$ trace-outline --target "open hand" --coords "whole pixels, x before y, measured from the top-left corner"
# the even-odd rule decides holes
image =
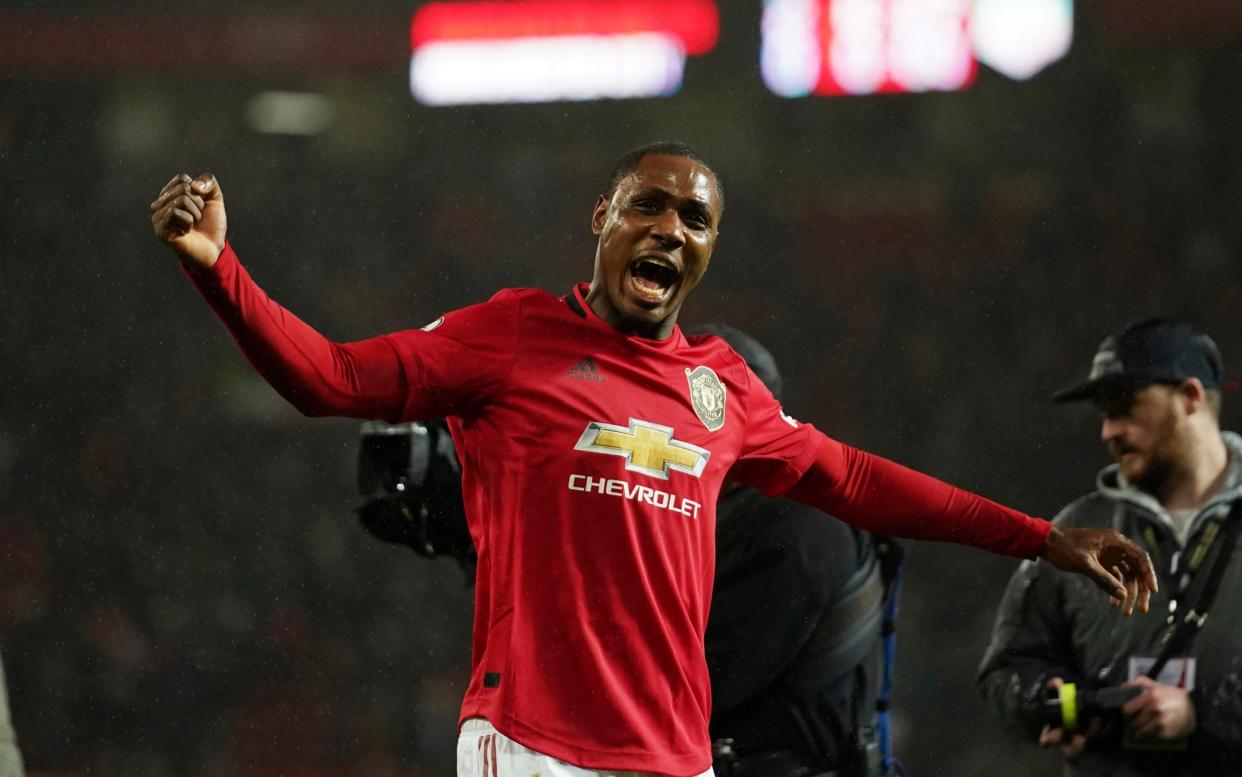
[[[1040,554],[1041,558],[1062,570],[1086,575],[1110,596],[1110,603],[1120,605],[1124,614],[1131,615],[1136,605],[1144,613],[1148,611],[1150,595],[1158,590],[1158,583],[1148,554],[1130,540],[1114,530],[1075,528],[1065,528],[1054,526]]]
[[[193,269],[208,269],[214,264],[225,244],[226,220],[223,195],[213,173],[204,173],[194,180],[184,173],[174,176],[150,205],[150,216],[155,235],[173,249],[187,266]]]

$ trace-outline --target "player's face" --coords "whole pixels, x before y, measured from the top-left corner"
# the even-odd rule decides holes
[[[599,238],[593,278],[587,300],[597,315],[618,329],[652,338],[666,338],[672,329],[681,305],[705,274],[717,237],[721,206],[713,173],[696,161],[679,156],[647,155],[633,172],[619,183],[610,201],[601,196],[593,212],[592,229]]]
[[[1186,427],[1188,417],[1184,405],[1184,396],[1179,387],[1156,384],[1107,398],[1098,402],[1103,414],[1101,437],[1129,483],[1149,493],[1159,496],[1165,484],[1187,467],[1186,436],[1181,433]]]

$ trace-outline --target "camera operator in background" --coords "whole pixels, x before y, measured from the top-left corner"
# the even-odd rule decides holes
[[[1044,564],[1026,562],[1015,574],[1002,600],[991,642],[979,670],[978,687],[990,706],[1006,723],[1024,730],[1046,747],[1061,747],[1066,775],[1191,777],[1201,775],[1242,775],[1242,622],[1235,616],[1242,597],[1242,561],[1235,553],[1242,505],[1242,436],[1219,430],[1220,394],[1224,386],[1222,361],[1213,340],[1190,325],[1167,319],[1150,319],[1132,325],[1101,343],[1087,381],[1053,395],[1056,401],[1092,400],[1102,414],[1101,438],[1116,462],[1099,473],[1096,491],[1068,505],[1055,520],[1062,527],[1114,527],[1147,549],[1159,576],[1160,590],[1151,607],[1169,618],[1119,620],[1107,618],[1107,606],[1085,597],[1078,581]]]
[[[706,651],[712,690],[711,734],[716,743],[716,777],[876,777],[883,769],[875,710],[881,629],[885,604],[899,558],[899,548],[892,540],[877,538],[794,501],[768,497],[756,489],[731,481],[725,483],[717,509],[717,568],[706,638]],[[736,351],[778,400],[782,399],[783,380],[773,356],[761,343],[733,327],[709,325],[691,329],[692,333],[718,335]]]
[[[723,490],[717,513],[717,570],[705,643],[714,704],[710,730],[715,743],[716,777],[877,777],[883,769],[875,706],[881,625],[900,550],[892,540],[876,541],[868,534],[791,500],[768,498],[758,490],[729,481]],[[461,502],[460,467],[445,423],[436,420],[425,424],[364,423],[359,461],[358,489],[368,499],[358,512],[363,526],[378,539],[408,545],[423,556],[451,556],[473,582],[475,558]],[[773,357],[760,343],[737,329],[718,324],[691,329],[692,334],[712,334],[726,340],[779,401],[784,383]]]
[[[357,477],[359,493],[367,499],[356,511],[364,528],[379,540],[411,546],[415,552],[427,557],[445,556],[456,560],[470,586],[474,584],[477,554],[469,533],[462,494],[461,468],[448,427],[443,418],[423,423],[390,424],[380,421],[368,421],[362,425]]]

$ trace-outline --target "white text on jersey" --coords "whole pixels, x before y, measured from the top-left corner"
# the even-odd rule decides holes
[[[701,507],[700,503],[649,486],[632,484],[622,480],[578,474],[571,474],[567,485],[570,491],[604,494],[647,504],[692,518],[697,518]]]

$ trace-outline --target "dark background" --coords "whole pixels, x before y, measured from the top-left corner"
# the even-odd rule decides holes
[[[227,197],[231,240],[264,288],[330,336],[346,340],[418,325],[512,284],[562,291],[591,273],[590,211],[616,156],[654,139],[684,139],[715,161],[729,198],[714,264],[682,321],[727,320],[766,341],[787,372],[787,410],[841,439],[1040,515],[1091,489],[1105,458],[1091,409],[1051,406],[1048,393],[1083,376],[1102,336],[1133,319],[1161,312],[1192,317],[1218,338],[1228,366],[1242,363],[1235,321],[1242,298],[1238,214],[1242,198],[1242,12],[1233,0],[1080,2],[1071,55],[1026,83],[985,70],[965,93],[787,101],[769,94],[758,79],[758,1],[722,0],[722,42],[712,54],[689,61],[683,92],[666,100],[425,109],[407,91],[409,4],[394,2],[112,4],[62,0],[0,6],[0,634],[15,721],[30,771],[37,775],[451,775],[455,717],[467,672],[471,598],[456,567],[371,541],[352,519],[356,423],[299,418],[251,371],[150,230],[146,206],[173,173],[214,170]],[[1006,738],[975,697],[972,680],[1002,587],[1017,562],[972,550],[923,544],[913,548],[900,625],[896,703],[897,749],[915,775],[1053,775],[1058,757]],[[336,122],[315,138],[260,135],[246,128],[245,103],[264,89],[316,90],[333,98]],[[1225,426],[1239,412],[1227,396]]]

